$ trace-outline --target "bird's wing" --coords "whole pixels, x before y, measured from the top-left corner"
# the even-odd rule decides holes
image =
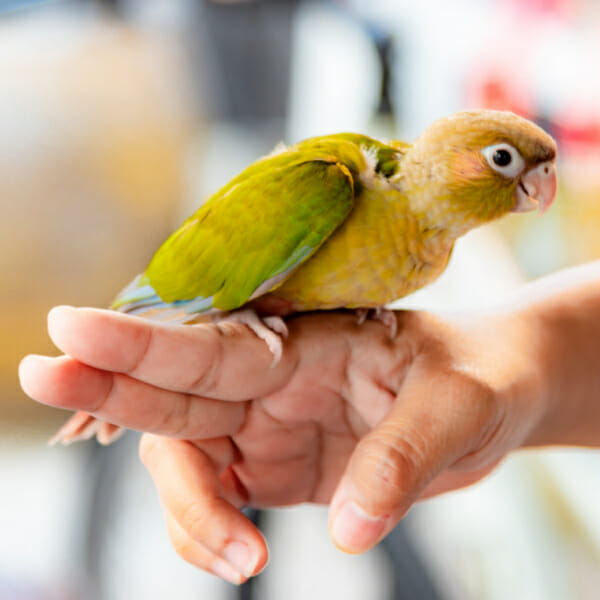
[[[138,306],[157,300],[156,294],[165,305],[186,301],[190,309],[200,312],[214,308],[221,310],[235,309],[249,300],[274,288],[287,278],[296,267],[309,258],[344,220],[352,209],[354,192],[352,175],[344,165],[321,158],[316,160],[294,160],[275,167],[252,171],[234,185],[229,184],[214,196],[167,239],[154,256],[145,273],[134,285],[126,288],[113,304],[113,309],[132,302]]]

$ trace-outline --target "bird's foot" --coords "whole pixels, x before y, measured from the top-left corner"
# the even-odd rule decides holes
[[[271,366],[275,365],[280,361],[283,350],[283,339],[286,339],[288,335],[288,329],[283,319],[278,316],[259,317],[255,311],[251,309],[244,309],[231,312],[225,315],[215,315],[214,321],[217,325],[225,323],[239,323],[244,324],[260,338],[266,343],[274,358]]]
[[[361,325],[369,318],[380,322],[389,329],[390,339],[394,339],[397,333],[397,319],[394,311],[381,306],[374,309],[360,308],[354,309],[357,316],[358,324]]]
[[[74,442],[90,440],[95,434],[99,443],[103,445],[108,445],[115,441],[125,432],[125,429],[113,424],[100,421],[87,413],[78,411],[56,432],[48,442],[49,445],[54,445],[58,443],[65,445],[69,445]]]

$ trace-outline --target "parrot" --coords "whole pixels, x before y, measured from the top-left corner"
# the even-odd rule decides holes
[[[281,143],[272,153],[254,162],[210,197],[157,249],[147,268],[116,296],[111,308],[128,314],[180,324],[232,321],[246,324],[269,348],[278,362],[287,332],[284,317],[294,313],[319,310],[355,309],[360,323],[369,315],[389,326],[393,337],[396,320],[384,306],[434,281],[444,271],[456,240],[468,231],[507,214],[538,210],[543,214],[553,202],[557,190],[556,145],[552,137],[534,123],[508,111],[465,110],[436,120],[412,143],[397,141],[383,142],[362,134],[342,133],[309,138],[287,147]],[[50,441],[67,443],[96,436],[101,443],[111,443],[123,430],[81,411],[72,416]]]

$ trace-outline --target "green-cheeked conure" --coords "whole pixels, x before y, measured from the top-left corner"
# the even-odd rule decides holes
[[[557,186],[555,164],[556,146],[552,138],[533,123],[508,112],[478,110],[460,112],[432,123],[414,143],[384,142],[359,134],[345,133],[308,139],[288,147],[278,147],[274,153],[253,163],[213,195],[162,244],[144,271],[114,299],[113,309],[143,317],[185,323],[207,320],[235,320],[245,323],[269,345],[277,361],[287,331],[282,316],[301,311],[352,308],[364,316],[366,309],[376,309],[375,316],[392,325],[396,322],[381,308],[435,280],[447,265],[455,240],[471,229],[512,212],[545,211],[553,201]],[[101,441],[109,441],[119,431],[117,425],[101,424],[86,413],[77,413],[52,440],[68,442],[97,435]]]

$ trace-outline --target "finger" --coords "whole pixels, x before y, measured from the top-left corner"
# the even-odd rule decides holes
[[[102,445],[109,445],[113,443],[123,436],[126,431],[126,428],[118,426],[108,422],[102,422],[99,426],[96,436],[98,443]]]
[[[247,580],[247,577],[243,575],[233,568],[229,563],[208,550],[208,549],[191,538],[174,517],[166,510],[165,515],[169,537],[178,555],[188,562],[221,578],[234,584],[239,585]]]
[[[435,371],[435,366],[429,369],[414,365],[395,403],[387,416],[367,435],[359,442],[332,500],[330,514],[330,532],[335,543],[344,551],[356,553],[368,550],[387,534],[438,474],[481,446],[499,425],[501,416],[490,390],[466,375],[447,375]]]
[[[94,417],[83,411],[78,411],[67,420],[62,426],[48,441],[48,445],[52,446],[60,442],[65,445],[78,441],[86,441],[92,438],[98,430],[100,423]]]
[[[204,453],[190,443],[153,436],[144,435],[140,447],[140,453],[142,460],[151,473],[164,507],[193,541],[200,544],[213,554],[229,563],[233,569],[247,577],[257,574],[266,564],[268,552],[264,539],[256,527],[240,512],[222,497],[218,478],[211,461]]]
[[[245,404],[220,401],[162,389],[147,384],[126,375],[99,370],[67,356],[53,358],[30,355],[23,360],[19,368],[19,375],[23,389],[30,397],[41,403],[59,408],[83,411],[115,425],[143,431],[149,431],[172,437],[199,439],[231,435],[238,431],[244,421],[246,408]]]
[[[243,400],[273,392],[283,386],[293,371],[295,361],[285,343],[283,357],[275,367],[271,368],[273,357],[266,345],[243,325],[233,325],[219,328],[212,325],[183,326],[158,323],[110,311],[86,308],[56,307],[48,314],[48,327],[51,338],[62,351],[82,362],[100,369],[124,373],[161,388],[229,400]]]
[[[220,474],[228,468],[233,462],[239,458],[239,450],[233,445],[231,437],[226,436],[209,439],[199,440],[187,440],[199,449],[205,455],[211,460],[215,473]]]

